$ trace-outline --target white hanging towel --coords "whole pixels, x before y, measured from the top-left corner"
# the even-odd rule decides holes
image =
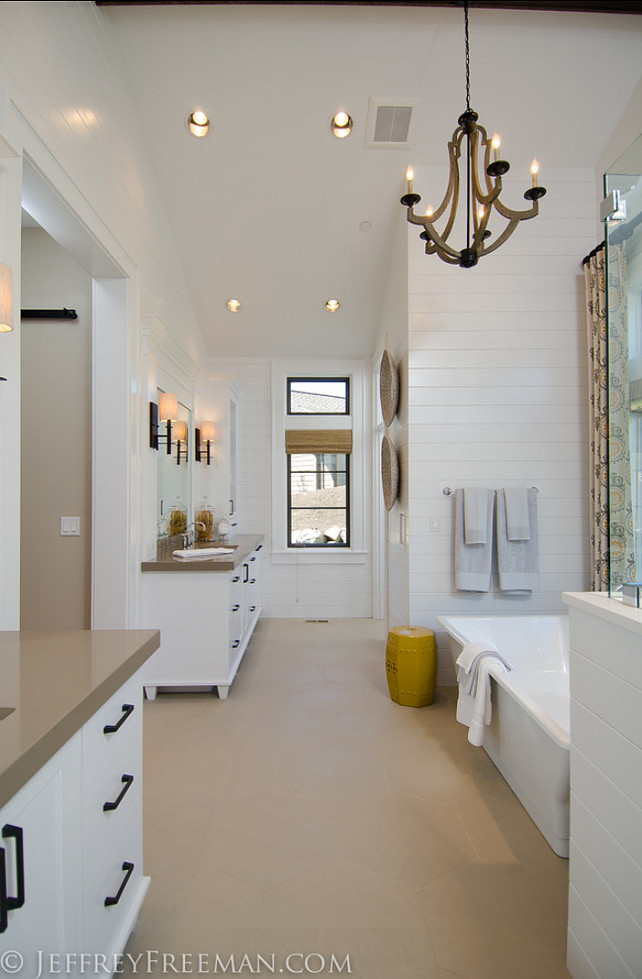
[[[458,669],[457,679],[459,688],[456,717],[458,722],[469,728],[468,741],[477,747],[483,745],[484,727],[492,721],[491,682],[491,668],[494,675],[508,671],[512,668],[506,659],[490,644],[472,642],[464,645],[456,662]]]
[[[528,539],[509,539],[508,532],[505,492],[497,492],[497,546],[499,581],[500,590],[510,592],[532,592],[539,588],[539,569],[537,511],[537,489],[530,488],[526,490],[528,505],[528,515],[530,535]]]
[[[489,540],[489,519],[488,512],[489,490],[484,488],[464,488],[464,537],[466,545],[477,544],[487,544]]]
[[[464,505],[464,493],[470,490],[457,489],[455,493],[455,585],[458,590],[466,591],[485,592],[490,591],[493,530],[493,520],[495,491],[487,489],[479,490],[478,494],[483,494],[483,504],[484,520],[481,522],[483,541],[476,543],[468,543],[466,539]]]
[[[503,490],[505,500],[507,529],[507,537],[509,541],[522,540],[529,540],[531,536],[529,511],[528,490],[523,487],[510,487]]]

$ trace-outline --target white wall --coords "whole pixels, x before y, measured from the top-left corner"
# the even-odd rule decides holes
[[[85,270],[96,277],[123,275],[122,338],[118,404],[107,420],[100,403],[94,425],[112,420],[110,434],[122,446],[127,465],[118,464],[117,481],[100,480],[117,512],[125,514],[126,526],[111,551],[102,530],[98,536],[105,546],[94,556],[100,595],[105,597],[105,608],[93,622],[116,626],[135,620],[137,568],[143,549],[141,526],[144,516],[139,442],[144,438],[146,392],[140,366],[140,314],[160,314],[177,343],[198,361],[203,355],[202,341],[148,150],[143,142],[106,15],[90,2],[0,3],[0,155],[1,161],[0,258],[14,269],[15,307],[19,309],[20,283],[20,207],[24,193],[29,193],[31,212],[58,243],[72,252]],[[20,330],[18,317],[14,331],[0,341],[0,372],[9,379],[0,392],[0,458],[2,469],[0,496],[0,623],[5,628],[18,628],[19,598],[19,480]],[[30,186],[21,187],[23,156],[31,161],[27,173],[37,174],[36,184],[56,189],[52,197],[66,214],[62,217]],[[103,360],[98,357],[96,381],[100,382]],[[99,463],[107,455],[104,443]]]
[[[238,507],[241,519],[241,533],[263,533],[266,543],[262,567],[262,600],[265,616],[302,618],[311,617],[368,617],[372,615],[372,557],[370,545],[363,563],[317,561],[312,563],[307,552],[301,560],[282,562],[272,555],[272,423],[271,361],[267,359],[239,359],[225,358],[210,362],[209,369],[238,377],[243,387],[243,394],[238,406],[238,464],[237,475]],[[372,476],[369,447],[366,447],[365,485],[370,487]],[[369,499],[366,503],[368,529],[371,509]],[[369,395],[366,409],[369,417],[371,407]]]
[[[562,611],[561,591],[583,589],[587,582],[587,459],[585,319],[581,259],[596,243],[594,173],[547,168],[544,181],[548,189],[538,217],[523,224],[495,255],[486,256],[475,269],[462,270],[425,255],[416,228],[408,228],[409,256],[409,579],[411,624],[434,628],[438,614],[519,613]],[[455,592],[453,574],[454,498],[443,495],[443,489],[472,485],[499,488],[512,485],[538,487],[540,590],[527,596],[501,594],[495,572],[490,594]],[[438,631],[440,683],[454,683],[454,674],[444,634]],[[427,169],[418,171],[414,186],[443,185],[443,174]]]

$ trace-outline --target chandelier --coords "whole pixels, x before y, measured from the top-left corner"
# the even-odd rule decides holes
[[[532,185],[523,195],[532,205],[524,210],[514,210],[501,203],[502,177],[510,168],[510,164],[499,158],[500,139],[495,133],[490,140],[485,128],[478,123],[478,115],[470,106],[470,77],[468,1],[464,1],[466,89],[466,110],[459,117],[457,127],[448,144],[449,166],[449,181],[443,201],[435,210],[429,208],[424,216],[415,214],[414,208],[422,198],[413,191],[413,171],[409,167],[406,173],[407,192],[400,200],[407,209],[407,222],[424,227],[419,237],[426,242],[425,254],[436,254],[445,262],[465,268],[475,267],[481,257],[495,250],[507,240],[521,221],[537,216],[539,209],[538,200],[546,194],[546,188],[537,185],[539,166],[536,160],[531,163]],[[456,219],[461,187],[459,161],[464,154],[466,162],[465,183],[466,205],[466,245],[458,251],[447,243]],[[500,235],[491,242],[492,232],[487,228],[493,209],[507,221]],[[442,231],[438,232],[434,224],[448,211],[447,218]]]

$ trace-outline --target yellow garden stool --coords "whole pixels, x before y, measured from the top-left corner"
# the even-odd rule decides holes
[[[414,627],[396,627],[389,631],[386,650],[386,669],[390,695],[393,701],[404,706],[422,707],[431,704],[434,698],[436,682],[436,652],[434,631],[428,628]]]

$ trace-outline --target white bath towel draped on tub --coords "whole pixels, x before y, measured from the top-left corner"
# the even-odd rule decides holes
[[[456,661],[458,671],[457,676],[459,690],[457,706],[457,721],[469,727],[468,741],[477,747],[483,744],[484,726],[490,724],[492,717],[491,688],[491,668],[496,672],[511,671],[511,665],[496,649],[487,643],[469,642],[464,645]]]

